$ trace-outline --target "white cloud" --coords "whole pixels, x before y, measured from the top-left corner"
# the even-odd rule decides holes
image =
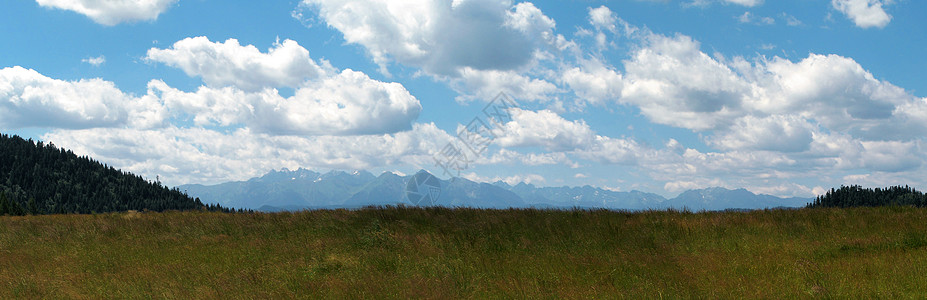
[[[82,62],[90,64],[94,66],[99,66],[105,63],[106,59],[105,60],[105,56],[101,55],[97,57],[89,57],[81,60]]]
[[[727,130],[719,135],[711,138],[711,144],[721,149],[730,150],[767,150],[785,152],[799,152],[808,150],[813,139],[812,132],[815,128],[803,118],[792,115],[775,115],[763,118],[759,118],[751,115],[736,120],[734,124]]]
[[[890,83],[879,80],[852,59],[836,55],[811,54],[806,58],[796,62],[777,57],[749,62],[742,58],[725,59],[719,55],[712,57],[700,51],[698,43],[685,36],[668,37],[646,33],[642,38],[642,44],[624,63],[625,69],[619,102],[635,105],[653,122],[699,131],[724,131],[735,125],[744,127],[744,116],[752,116],[753,120],[764,119],[771,115],[791,115],[797,121],[820,125],[827,130],[848,133],[854,137],[869,140],[893,139],[898,140],[917,138],[927,133],[927,118],[916,112],[926,110],[925,101]],[[807,134],[801,139],[807,142]],[[609,85],[617,89],[618,85]]]
[[[550,41],[554,38],[552,30],[555,28],[556,24],[554,20],[546,15],[531,2],[522,2],[513,6],[506,14],[506,18],[503,25],[519,31],[529,38],[539,38],[543,41]]]
[[[522,174],[509,176],[504,178],[499,176],[489,177],[481,176],[473,172],[460,174],[464,178],[475,182],[488,183],[493,183],[501,181],[507,184],[512,185],[516,185],[520,183],[533,184],[541,184],[547,181],[543,176],[536,174]]]
[[[279,135],[293,134],[302,135],[343,135],[391,133],[409,129],[421,110],[420,102],[400,84],[377,81],[360,72],[348,70],[298,88],[293,96],[284,99],[275,89],[265,89],[258,92],[248,92],[232,87],[213,88],[202,86],[195,92],[184,92],[171,87],[159,80],[150,80],[146,95],[137,97],[124,93],[111,82],[100,79],[84,79],[77,81],[66,81],[49,78],[35,71],[18,67],[0,69],[0,126],[11,128],[33,127],[76,128],[117,127],[146,128],[163,126],[167,118],[192,119],[195,126],[245,126],[258,132]]]
[[[399,1],[377,0],[359,1],[337,0],[304,0],[302,4],[316,9],[321,19],[342,33],[347,43],[363,45],[385,74],[387,64],[392,61],[420,68],[431,74],[454,75],[461,69],[467,67],[478,70],[509,70],[520,69],[531,63],[536,48],[550,43],[554,38],[552,30],[556,23],[528,1],[512,5],[511,1],[480,0],[462,1]]]
[[[18,66],[0,69],[0,126],[10,128],[35,127],[81,128],[130,126],[137,127],[158,126],[164,119],[163,108],[154,96],[149,94],[139,98],[124,93],[111,82],[97,78],[74,81],[66,81],[49,78],[36,71]]]
[[[594,38],[599,49],[604,49],[608,46],[614,46],[614,42],[610,43],[607,37],[606,32],[617,34],[619,22],[624,25],[625,29],[629,29],[628,25],[624,20],[620,20],[615,13],[607,7],[603,5],[597,8],[588,8],[588,15],[589,23],[593,26],[596,31]],[[581,35],[592,35],[592,32],[581,27]]]
[[[273,110],[268,109],[266,115],[259,118],[271,132],[287,132],[325,134],[372,134],[389,133],[410,129],[411,122],[417,118],[421,108],[420,102],[399,83],[386,83],[370,79],[366,74],[348,69],[338,75],[297,90],[294,96],[287,99],[277,97],[268,103]],[[282,116],[276,112],[285,112]]]
[[[612,32],[616,32],[617,16],[606,6],[603,5],[597,8],[589,8],[589,21],[592,25],[598,29],[604,29]]]
[[[775,24],[775,19],[767,16],[765,17],[756,17],[750,12],[745,12],[736,19],[741,23],[753,23],[761,25],[771,25]]]
[[[348,69],[338,72],[328,62],[315,63],[307,50],[291,40],[276,43],[265,54],[252,45],[243,46],[233,38],[223,43],[213,42],[204,37],[182,39],[168,49],[151,48],[146,59],[162,62],[181,69],[191,76],[201,76],[207,85],[189,93],[172,88],[160,81],[152,81],[148,88],[159,93],[173,113],[184,118],[192,118],[197,126],[220,126],[243,125],[260,133],[307,135],[343,135],[391,133],[408,129],[421,111],[421,104],[400,83],[387,83],[371,79],[364,73]],[[294,96],[283,98],[273,87],[295,87]]]
[[[362,46],[380,67],[380,72],[389,75],[389,65],[396,63],[420,69],[420,74],[429,75],[439,81],[447,82],[459,95],[455,100],[462,102],[477,100],[488,101],[501,91],[521,100],[550,100],[551,94],[561,92],[550,80],[559,77],[543,64],[557,60],[561,52],[577,47],[575,43],[553,32],[557,24],[531,2],[514,3],[510,0],[431,1],[427,0],[399,1],[377,0],[352,1],[344,0],[303,0],[297,10],[313,9],[321,21],[342,33],[346,42]]]
[[[192,116],[194,123],[199,126],[219,125],[224,126],[242,124],[259,132],[277,134],[318,135],[341,135],[390,133],[409,129],[421,110],[421,104],[399,83],[386,83],[370,79],[366,74],[348,69],[336,75],[317,82],[311,82],[295,91],[294,96],[283,98],[273,89],[266,89],[259,92],[246,92],[233,87],[216,88],[200,87],[196,92],[188,93],[170,87],[159,81],[151,81],[149,88],[157,92],[174,113]]]
[[[748,104],[754,109],[770,113],[780,113],[784,112],[799,113],[804,117],[818,121],[828,129],[850,133],[857,137],[871,139],[919,137],[927,128],[911,128],[906,132],[896,132],[900,125],[908,120],[901,117],[898,107],[913,104],[918,100],[902,89],[887,82],[878,80],[870,73],[852,59],[835,55],[812,55],[796,63],[778,57],[758,67],[757,71],[766,73],[755,79],[762,88],[759,92],[759,96]]]
[[[551,151],[565,151],[584,148],[591,144],[595,138],[595,134],[584,121],[569,121],[548,110],[530,111],[514,108],[510,110],[512,121],[505,124],[497,130],[502,133],[494,141],[499,145],[505,147],[542,147]]]
[[[698,42],[684,35],[664,36],[629,27],[605,6],[589,9],[589,21],[598,33],[619,31],[616,26],[624,24],[631,51],[621,67],[609,66],[601,54],[544,52],[570,43],[552,34],[556,23],[531,4],[481,0],[414,3],[395,1],[350,1],[308,0],[305,7],[319,11],[321,20],[343,33],[347,42],[362,46],[381,67],[394,62],[418,68],[460,93],[457,101],[490,100],[501,91],[516,97],[563,108],[559,93],[574,93],[579,105],[633,104],[651,122],[692,130],[713,150],[691,149],[672,139],[661,148],[633,138],[600,136],[582,120],[567,120],[551,110],[513,109],[513,120],[500,128],[493,153],[474,164],[568,165],[576,168],[585,163],[622,165],[660,182],[667,191],[708,186],[746,187],[779,195],[814,193],[797,177],[864,170],[883,174],[914,174],[923,167],[922,137],[927,133],[927,101],[876,77],[849,57],[813,54],[799,60],[759,57],[752,61],[702,52]],[[413,124],[422,106],[401,84],[377,81],[358,71],[335,69],[323,60],[313,60],[307,49],[287,39],[264,51],[233,39],[217,43],[201,37],[183,39],[167,49],[150,49],[146,59],[181,69],[191,76],[202,77],[206,85],[188,93],[156,79],[149,82],[147,94],[137,98],[100,79],[60,81],[14,68],[0,69],[0,126],[60,126],[45,138],[137,173],[173,177],[176,183],[241,180],[281,167],[361,169],[402,165],[432,166],[431,154],[452,139],[432,124]],[[528,173],[496,180],[544,182]],[[164,120],[189,120],[193,129],[164,124]],[[282,97],[277,87],[293,88],[294,96]],[[534,148],[538,153],[521,153],[516,147]],[[52,123],[50,116],[62,115],[63,124]],[[738,1],[740,5],[757,6],[761,1]],[[747,13],[750,22],[769,22]],[[784,14],[781,23],[792,24]]]
[[[151,48],[147,53],[146,59],[182,69],[187,75],[202,77],[205,83],[211,87],[233,86],[246,91],[257,91],[267,87],[297,87],[305,81],[325,77],[333,72],[333,68],[324,61],[319,65],[310,56],[308,51],[296,42],[291,40],[275,43],[273,48],[268,49],[267,53],[263,53],[253,45],[241,46],[237,39],[228,39],[223,43],[210,41],[204,36],[183,39],[173,44],[172,48],[164,49]]]
[[[520,164],[528,166],[551,165],[566,165],[572,167],[578,167],[578,164],[570,159],[566,153],[562,152],[525,153],[517,152],[503,148],[485,158],[481,157],[474,162],[477,164],[491,165],[506,164]]]
[[[655,179],[668,181],[665,190],[670,191],[686,188],[716,186],[748,187],[782,196],[810,196],[815,192],[804,187],[798,194],[783,192],[781,180],[812,175],[818,176],[861,169],[884,174],[900,174],[921,169],[925,158],[920,146],[923,134],[927,131],[927,99],[917,98],[890,83],[878,80],[852,59],[835,55],[812,54],[797,62],[775,57],[771,59],[761,58],[752,63],[740,58],[729,60],[719,56],[711,58],[683,39],[668,39],[670,45],[646,44],[629,61],[632,67],[625,76],[624,96],[633,87],[628,78],[643,77],[654,82],[648,92],[655,95],[679,95],[680,85],[692,91],[710,90],[712,84],[744,87],[733,91],[735,101],[726,106],[732,108],[728,114],[720,115],[672,101],[660,102],[664,114],[676,117],[687,116],[704,123],[665,120],[659,115],[650,114],[647,107],[656,103],[623,99],[619,101],[639,105],[643,114],[653,121],[709,133],[705,138],[708,144],[726,152],[703,152],[688,148],[680,155],[668,145],[664,151],[640,147],[636,152],[648,155],[630,155],[636,151],[617,151],[613,156],[604,151],[585,154],[604,163],[637,163]],[[675,74],[662,73],[660,68],[678,69],[679,61],[687,61],[684,65],[701,67],[688,69],[696,79],[678,80]],[[706,72],[714,75],[725,74],[722,80],[700,81],[697,77]],[[620,139],[618,145],[603,149],[634,149],[633,144]],[[633,68],[636,63],[650,67],[645,73]],[[604,159],[623,155],[628,158],[615,161]],[[641,59],[641,53],[658,55]],[[781,183],[770,183],[769,178],[776,179]]]
[[[901,183],[908,184],[914,186],[918,183],[923,184],[923,182],[912,181],[924,172],[921,170],[917,170],[915,171],[893,173],[878,172],[860,173],[853,173],[843,176],[839,179],[842,185],[860,185],[866,187],[884,187],[898,185]],[[828,189],[824,191],[830,191]]]
[[[619,139],[596,135],[595,140],[590,143],[588,147],[574,151],[573,153],[585,159],[601,163],[628,165],[637,165],[641,163],[645,160],[653,158],[660,155],[654,150],[644,146],[633,140],[629,139]]]
[[[886,26],[891,21],[892,16],[885,12],[883,5],[891,4],[893,0],[832,0],[831,3],[834,8],[844,14],[854,22],[858,27],[865,28],[875,27],[882,28]]]
[[[242,180],[261,175],[272,169],[306,167],[310,168],[359,169],[404,165],[428,168],[433,166],[432,153],[450,141],[451,137],[432,124],[415,124],[412,130],[385,135],[300,137],[296,136],[278,136],[256,133],[246,128],[225,133],[202,128],[184,128],[170,127],[154,130],[120,129],[56,130],[44,135],[42,139],[72,150],[81,155],[89,155],[101,161],[149,178],[159,175],[166,184],[171,185],[190,183],[212,184],[232,180]]]
[[[171,7],[178,0],[129,0],[111,1],[89,0],[36,0],[39,6],[73,11],[84,15],[90,18],[97,23],[110,26],[125,22],[143,21],[154,20],[162,13]]]
[[[890,172],[897,172],[917,169],[923,164],[924,158],[923,150],[918,142],[914,141],[863,141],[862,144],[864,151],[862,159],[862,166],[870,170]]]
[[[590,60],[584,62],[581,66],[568,69],[562,72],[562,81],[567,84],[574,93],[583,101],[595,104],[602,104],[609,100],[616,101],[621,97],[621,93],[623,86],[623,79],[621,74],[597,60]]]
[[[803,185],[795,183],[782,183],[777,185],[770,185],[746,187],[748,190],[756,194],[760,194],[775,195],[783,197],[808,197],[817,195],[814,190]],[[818,191],[820,191],[821,187],[817,187]]]
[[[671,181],[664,184],[664,188],[667,192],[676,193],[682,192],[688,190],[695,189],[699,189],[716,186],[720,186],[720,182],[716,181],[713,183],[702,183],[691,181]]]
[[[790,26],[799,26],[803,24],[800,20],[793,16],[783,12],[780,16],[785,20],[787,25]]]
[[[631,58],[624,62],[626,73],[621,102],[636,105],[641,109],[641,113],[657,123],[698,130],[704,130],[726,125],[732,118],[742,115],[741,106],[745,96],[750,94],[751,86],[727,66],[700,51],[698,43],[687,36],[679,35],[672,37],[650,34],[643,39],[644,46],[632,53]]]
[[[456,97],[456,102],[466,102],[475,100],[490,101],[501,92],[521,100],[540,101],[546,101],[550,99],[551,95],[559,91],[557,86],[545,80],[521,75],[514,71],[484,70],[478,70],[468,67],[461,69],[460,78],[450,79],[452,88],[462,95]]]
[[[740,151],[718,152],[703,152],[689,148],[679,155],[674,155],[660,152],[659,159],[648,161],[648,169],[653,177],[659,180],[696,180],[704,178],[755,178],[768,177],[771,170],[780,170],[784,173],[797,167],[804,167],[785,154],[771,151]]]
[[[547,181],[543,176],[536,174],[526,174],[522,175],[515,175],[504,178],[502,181],[510,185],[517,185],[518,183],[535,184],[542,184]]]

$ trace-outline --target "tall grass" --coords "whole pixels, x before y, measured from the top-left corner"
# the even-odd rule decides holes
[[[654,211],[634,213],[599,210],[552,211],[546,210],[495,210],[395,207],[357,210],[326,210],[291,213],[228,214],[201,212],[134,213],[0,217],[0,298],[130,298],[141,297],[174,298],[409,298],[536,298],[693,298],[924,297],[927,291],[927,210],[912,208],[874,208],[775,210],[746,212],[702,212]]]

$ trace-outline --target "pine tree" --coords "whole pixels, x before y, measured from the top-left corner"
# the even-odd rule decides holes
[[[6,215],[10,214],[10,208],[9,201],[7,197],[6,192],[0,192],[0,215]]]
[[[16,216],[20,216],[25,215],[25,212],[16,200],[11,200],[10,199],[9,204],[10,210],[9,208],[10,215]]]
[[[57,148],[54,144],[23,139],[18,136],[0,134],[0,191],[6,191],[6,199],[0,202],[0,214],[51,213],[81,213],[131,210],[151,210],[156,211],[201,209],[204,205],[175,189],[171,189],[161,184],[150,183],[142,177],[107,166],[86,156],[78,156],[69,150]],[[160,177],[155,181],[160,183]]]
[[[30,198],[27,205],[28,213],[32,215],[34,215],[42,213],[41,211],[40,213],[38,206],[34,197],[30,197]]]

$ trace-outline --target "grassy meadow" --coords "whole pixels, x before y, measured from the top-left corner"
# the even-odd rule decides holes
[[[126,213],[0,217],[0,298],[409,298],[847,298],[927,298],[927,210],[905,207],[782,210],[696,213],[671,211],[629,212],[604,211],[496,210],[391,207],[356,210],[325,210],[290,213],[231,214],[203,212]]]

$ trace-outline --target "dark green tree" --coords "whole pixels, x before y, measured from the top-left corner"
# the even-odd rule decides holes
[[[812,207],[845,207],[868,206],[913,206],[922,207],[927,206],[927,195],[908,186],[896,186],[872,189],[863,187],[856,185],[851,186],[843,186],[838,189],[832,189],[823,195],[816,197],[814,201],[807,206]]]
[[[232,211],[219,206],[207,207],[201,202],[177,190],[162,185],[159,179],[152,181],[98,162],[86,156],[79,156],[68,150],[56,147],[55,144],[23,139],[19,136],[0,134],[0,189],[5,195],[0,201],[0,214],[81,213],[135,210],[141,211],[190,210],[206,208],[212,211]]]
[[[42,213],[38,207],[38,205],[34,197],[30,197],[30,198],[27,204],[27,209],[29,214],[33,215],[40,214]]]
[[[10,206],[9,201],[7,197],[6,192],[0,192],[0,215],[8,215],[10,212]]]

